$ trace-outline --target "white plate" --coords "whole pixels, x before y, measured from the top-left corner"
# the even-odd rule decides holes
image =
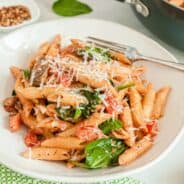
[[[7,32],[18,28],[29,24],[34,22],[37,21],[40,16],[40,12],[39,8],[35,2],[34,0],[0,0],[0,7],[12,6],[17,5],[23,5],[29,8],[31,15],[31,19],[23,22],[23,23],[17,25],[6,27],[4,27],[0,26],[0,31],[5,32]]]
[[[144,63],[147,67],[146,78],[153,82],[156,88],[157,89],[164,85],[172,85],[172,91],[167,106],[165,116],[159,123],[159,128],[160,132],[155,141],[155,144],[153,148],[139,159],[128,166],[124,167],[115,167],[98,170],[86,170],[78,168],[70,169],[66,168],[62,163],[30,160],[25,159],[20,156],[20,152],[26,149],[26,148],[23,142],[23,131],[16,133],[10,133],[7,127],[7,112],[6,114],[1,106],[0,109],[0,161],[14,170],[33,177],[49,180],[68,182],[74,183],[79,182],[94,182],[117,178],[130,175],[136,172],[142,172],[162,158],[168,153],[182,134],[184,115],[183,111],[184,107],[184,84],[183,86],[184,73],[178,71],[161,65],[148,63]],[[1,100],[10,95],[12,90],[14,81],[10,75],[8,68],[12,65],[26,67],[28,58],[35,52],[41,42],[50,39],[56,34],[59,33],[63,35],[64,39],[71,37],[78,38],[83,38],[89,35],[94,36],[135,46],[144,54],[159,57],[164,59],[175,60],[173,56],[155,42],[141,34],[124,26],[109,22],[90,19],[62,19],[60,20],[52,21],[29,26],[13,33],[0,40],[0,47],[1,65],[0,69],[1,89],[0,98]]]

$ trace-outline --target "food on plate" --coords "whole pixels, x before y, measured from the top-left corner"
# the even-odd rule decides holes
[[[59,34],[50,42],[42,43],[37,52],[29,62],[27,69],[11,66],[10,71],[15,79],[15,84],[13,88],[12,96],[4,100],[4,108],[9,114],[9,124],[11,132],[17,132],[23,126],[27,126],[27,132],[23,140],[29,149],[21,154],[26,158],[44,160],[53,160],[64,161],[70,168],[76,166],[90,169],[101,168],[117,165],[126,165],[135,160],[151,148],[154,143],[154,138],[158,133],[158,120],[164,115],[164,111],[171,88],[167,86],[155,91],[152,83],[144,80],[142,75],[145,73],[145,66],[135,66],[126,58],[124,54],[98,47],[76,39],[72,39],[70,45],[63,47],[61,45],[61,38]]]
[[[168,0],[168,2],[174,5],[184,8],[184,0]]]
[[[26,6],[20,5],[16,5],[14,6],[0,7],[0,26],[5,27],[17,25],[23,23],[23,22],[28,20],[31,19],[31,15],[30,11]]]

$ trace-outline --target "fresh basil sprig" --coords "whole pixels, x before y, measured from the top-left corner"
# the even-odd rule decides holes
[[[92,10],[92,8],[88,5],[77,0],[58,0],[53,4],[52,8],[55,13],[62,16],[74,16],[82,14],[90,13]]]
[[[102,131],[103,133],[107,135],[113,131],[118,129],[121,128],[122,128],[122,122],[116,119],[115,120],[111,119],[109,120],[108,120],[102,123],[99,127]]]

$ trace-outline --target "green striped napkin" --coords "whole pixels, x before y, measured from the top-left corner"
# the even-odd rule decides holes
[[[61,184],[63,183],[49,182],[45,181],[28,177],[13,171],[6,167],[2,165],[0,165],[0,184]],[[121,179],[110,181],[99,183],[95,183],[98,184],[143,184],[139,181],[131,178],[126,177]]]

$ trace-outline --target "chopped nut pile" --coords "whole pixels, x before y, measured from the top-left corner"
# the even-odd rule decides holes
[[[12,6],[4,7],[0,8],[0,26],[6,27],[15,25],[20,24],[24,21],[31,19],[31,14],[28,8],[24,6],[20,5],[15,5],[17,6]]]

